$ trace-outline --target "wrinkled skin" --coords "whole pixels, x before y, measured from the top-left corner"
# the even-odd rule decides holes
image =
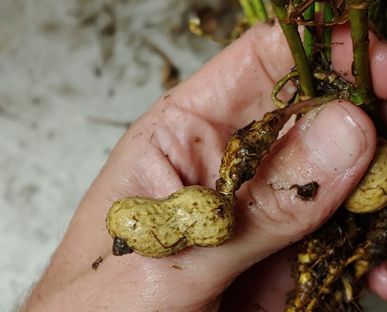
[[[237,210],[238,227],[232,241],[215,248],[192,248],[175,256],[159,259],[149,259],[136,254],[120,257],[111,256],[111,238],[106,231],[105,222],[106,213],[115,200],[129,196],[165,197],[185,185],[197,184],[211,187],[215,183],[222,153],[231,134],[254,119],[260,120],[264,113],[273,109],[270,98],[273,83],[287,73],[292,66],[290,53],[278,27],[262,25],[248,32],[219,55],[194,76],[164,96],[140,119],[126,133],[112,152],[106,165],[85,196],[47,270],[21,311],[215,311],[222,301],[230,311],[255,311],[257,302],[269,311],[283,311],[285,304],[286,294],[292,287],[288,274],[288,257],[282,253],[263,259],[277,252],[316,228],[337,208],[360,179],[372,158],[376,139],[372,124],[361,110],[348,103],[334,102],[317,111],[312,111],[275,145],[258,170],[254,179],[244,185],[238,193],[239,203]],[[387,79],[387,60],[379,57],[387,49],[387,45],[374,42],[371,46],[376,91],[380,97],[387,98],[387,89],[383,86]],[[301,185],[315,180],[321,185],[313,201],[303,201],[295,196],[296,190],[288,188],[295,184]],[[387,295],[383,279],[387,274],[381,266],[370,283],[380,295]],[[345,65],[348,52],[343,59],[336,57],[335,66],[342,71],[350,72],[350,66]],[[348,32],[337,31],[333,41],[349,41]],[[96,272],[91,267],[91,263],[101,255],[104,259]],[[238,280],[224,293],[238,275]],[[247,275],[241,274],[251,267]],[[350,140],[351,146],[344,145]]]

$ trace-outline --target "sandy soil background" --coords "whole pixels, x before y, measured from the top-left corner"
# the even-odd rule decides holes
[[[155,44],[170,56],[181,70],[183,78],[187,77],[220,49],[217,44],[195,37],[180,29],[190,1],[166,0],[144,0],[140,1],[120,0],[0,0],[0,189],[0,311],[13,311],[28,292],[34,282],[38,279],[61,238],[70,219],[82,196],[105,161],[109,152],[130,123],[146,110],[163,91],[160,83],[163,60],[144,43],[144,38]],[[371,299],[367,304],[367,311],[387,311],[387,305]],[[114,36],[109,28],[113,22],[115,27]]]

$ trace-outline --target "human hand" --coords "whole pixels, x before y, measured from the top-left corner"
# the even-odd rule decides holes
[[[361,177],[372,158],[375,145],[375,131],[370,120],[360,109],[349,103],[336,101],[307,114],[277,143],[258,169],[255,178],[244,185],[238,193],[237,229],[233,238],[224,245],[214,248],[192,248],[172,257],[157,259],[145,258],[135,254],[116,258],[111,253],[112,241],[105,228],[105,215],[114,200],[128,196],[164,197],[185,185],[198,184],[212,187],[217,177],[220,160],[228,139],[234,131],[274,108],[270,99],[273,83],[289,71],[293,64],[290,52],[278,26],[259,25],[226,49],[189,80],[167,93],[152,108],[129,129],[112,152],[107,163],[85,196],[72,220],[65,236],[45,274],[24,306],[24,311],[73,311],[199,311],[216,310],[220,303],[222,294],[238,275],[257,263],[303,237],[324,222],[342,202]],[[245,284],[253,291],[253,299],[269,311],[283,311],[287,291],[291,288],[286,272],[288,265],[277,256],[259,266],[260,277]],[[313,201],[305,202],[297,198],[292,190],[285,190],[290,185],[307,183],[316,180],[321,187]],[[344,58],[336,57],[336,68],[350,72]],[[97,271],[91,270],[91,264],[99,255],[105,259]],[[378,97],[387,98],[387,92],[380,83],[375,83]],[[376,52],[372,63],[387,68],[387,61],[379,58]],[[374,81],[383,81],[385,69],[374,72]],[[373,48],[380,53],[387,50],[387,44],[375,43]],[[249,310],[248,302],[240,302],[238,310]],[[380,294],[383,287],[375,277],[374,284]],[[335,36],[344,36],[339,30]]]

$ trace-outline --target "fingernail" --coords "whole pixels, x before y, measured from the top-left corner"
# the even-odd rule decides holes
[[[324,106],[324,108],[320,111],[312,122],[309,129],[306,130],[305,138],[306,144],[310,151],[314,162],[323,170],[341,172],[351,168],[356,162],[360,156],[362,148],[365,143],[365,137],[360,127],[349,113],[338,104],[332,103]]]

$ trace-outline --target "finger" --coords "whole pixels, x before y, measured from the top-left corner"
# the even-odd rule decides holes
[[[333,42],[332,49],[333,58],[332,62],[335,70],[345,78],[353,82],[354,78],[351,71],[353,59],[352,48],[352,44],[349,27],[348,25],[343,25],[335,28],[333,32],[332,41]],[[372,80],[375,92],[378,97],[383,99],[387,99],[387,89],[385,85],[387,78],[387,43],[378,40],[374,34],[370,32],[370,44],[369,48],[370,66],[372,76]]]
[[[369,273],[368,281],[368,285],[371,290],[384,300],[387,300],[387,262],[385,261]]]
[[[235,130],[250,121],[252,116],[259,118],[267,111],[272,109],[271,94],[274,83],[290,71],[294,63],[282,32],[278,25],[272,26],[266,24],[255,27],[227,48],[190,79],[173,90],[173,96],[169,97],[161,109],[172,104],[189,111],[215,124],[221,124]],[[351,71],[352,59],[352,46],[349,27],[345,25],[334,29],[332,50],[334,68],[347,79],[354,81]],[[374,88],[378,97],[387,99],[387,89],[383,86],[387,76],[387,43],[378,40],[371,33],[370,56]],[[290,85],[287,94],[292,93],[293,89]],[[194,97],[186,96],[195,93]]]
[[[324,107],[319,113],[314,112],[307,117],[279,141],[273,153],[269,155],[258,169],[254,180],[250,183],[246,183],[240,194],[241,212],[239,223],[245,223],[241,227],[245,236],[243,242],[239,242],[239,248],[243,249],[243,245],[253,253],[252,244],[254,240],[257,245],[257,254],[264,255],[266,247],[268,255],[284,246],[299,239],[312,230],[324,220],[339,206],[346,195],[360,179],[371,159],[374,151],[375,139],[374,129],[370,121],[361,110],[348,103],[334,102]],[[295,184],[301,185],[313,181],[319,182],[320,187],[315,199],[311,202],[303,201],[295,196],[294,190],[288,189]]]
[[[277,22],[274,26],[267,24],[262,24],[252,28],[240,38],[225,49],[188,80],[182,83],[159,102],[158,111],[163,110],[173,105],[180,109],[198,116],[212,124],[216,124],[234,130],[250,122],[252,117],[258,119],[266,112],[273,109],[271,98],[271,93],[274,83],[290,71],[294,63],[284,36]],[[289,93],[293,90],[289,85]]]

